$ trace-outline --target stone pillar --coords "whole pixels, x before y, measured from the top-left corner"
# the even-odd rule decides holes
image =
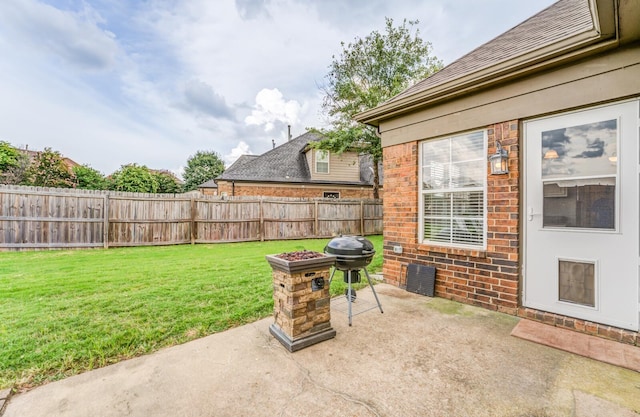
[[[291,352],[298,350],[319,342],[335,337],[336,331],[330,326],[330,305],[329,278],[330,268],[333,263],[333,257],[328,256],[323,258],[300,261],[281,261],[277,263],[272,262],[273,256],[267,256],[273,270],[274,323],[270,327],[270,333],[277,339]],[[300,267],[299,263],[308,263]],[[282,266],[283,262],[288,265]]]

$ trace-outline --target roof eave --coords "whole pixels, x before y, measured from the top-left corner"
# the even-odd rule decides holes
[[[486,88],[513,79],[518,78],[538,72],[619,46],[618,20],[620,16],[614,1],[610,0],[589,0],[593,23],[593,29],[573,35],[530,52],[482,69],[434,87],[388,103],[355,115],[354,120],[377,127],[382,120],[398,116],[462,95],[467,94],[471,91]]]
[[[326,185],[339,186],[337,185],[346,186],[359,187],[366,186],[370,187],[374,184],[361,181],[357,182],[343,181],[334,181],[312,180],[304,180],[288,179],[284,180],[274,179],[267,180],[261,179],[248,179],[245,178],[241,179],[220,179],[218,180],[223,181],[241,183],[254,183],[277,184],[283,184],[302,185],[306,184],[313,185]]]
[[[448,99],[510,80],[532,74],[549,68],[612,48],[616,47],[618,43],[616,39],[600,42],[603,38],[599,32],[593,30],[564,40],[561,44],[555,44],[484,69],[404,98],[388,103],[358,114],[354,117],[356,121],[378,127],[380,121],[416,110],[419,107],[427,107],[441,101]]]

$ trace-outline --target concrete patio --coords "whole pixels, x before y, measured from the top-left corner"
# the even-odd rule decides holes
[[[270,318],[155,353],[52,383],[11,397],[2,417],[71,416],[433,416],[585,417],[638,416],[640,411],[640,373],[513,337],[511,332],[518,322],[518,318],[437,298],[429,298],[381,283],[377,289],[385,314],[369,307],[376,306],[370,289],[359,291],[354,307],[353,327],[348,327],[344,307],[332,302],[332,326],[338,332],[335,338],[290,354],[269,332]]]

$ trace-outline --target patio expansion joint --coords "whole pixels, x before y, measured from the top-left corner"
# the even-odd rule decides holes
[[[291,399],[293,399],[306,391],[305,384],[309,384],[314,388],[319,389],[339,397],[348,402],[359,405],[367,410],[372,416],[381,417],[382,415],[376,408],[375,406],[346,393],[328,387],[316,381],[312,376],[312,372],[293,356],[296,354],[285,352],[281,349],[277,349],[296,365],[303,375],[298,393],[294,394]],[[281,417],[286,411],[286,407],[280,413]]]

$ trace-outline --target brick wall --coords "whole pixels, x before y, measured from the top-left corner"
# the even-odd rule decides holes
[[[558,327],[572,330],[617,341],[623,343],[640,346],[640,335],[638,332],[622,329],[607,325],[565,316],[524,307],[521,307],[518,312],[519,316]]]
[[[203,195],[210,196],[214,196],[218,195],[218,189],[216,188],[199,188],[198,191],[200,191]]]
[[[230,181],[218,181],[218,195],[223,195],[248,196],[270,196],[283,197],[306,198],[322,198],[324,192],[340,192],[340,198],[350,199],[373,198],[373,193],[371,187],[361,187],[357,186],[351,187],[343,187],[308,185],[286,184],[282,185],[272,184],[240,183],[236,182],[234,187]],[[382,198],[382,191],[380,191],[380,198]]]
[[[437,296],[512,314],[517,314],[518,302],[520,236],[519,231],[519,133],[517,120],[488,126],[488,156],[494,153],[496,139],[509,153],[509,175],[490,176],[487,162],[487,223],[488,229],[486,250],[469,250],[418,244],[418,198],[419,194],[418,173],[418,142],[411,142],[384,148],[384,166],[386,194],[383,205],[384,213],[384,262],[383,273],[387,282],[401,286],[405,285],[406,265],[413,262],[437,267],[436,282],[436,292]],[[403,254],[394,253],[393,248],[396,244],[403,247]]]
[[[384,256],[383,273],[386,282],[399,286],[406,286],[406,265],[412,263],[436,266],[436,296],[515,315],[556,326],[633,345],[640,345],[640,333],[556,314],[523,307],[519,298],[520,290],[521,241],[520,226],[520,145],[518,120],[488,126],[488,156],[494,154],[496,139],[509,153],[509,174],[492,176],[487,162],[487,247],[484,251],[459,249],[418,244],[419,153],[417,141],[383,148],[386,196],[383,201],[384,219]],[[393,248],[397,245],[402,246],[402,254],[395,254]]]

